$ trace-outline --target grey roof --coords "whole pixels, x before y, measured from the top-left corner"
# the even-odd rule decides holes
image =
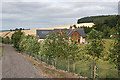
[[[37,36],[40,36],[38,37],[43,39],[47,37],[48,34],[49,36],[49,32],[50,33],[54,30],[37,30],[36,33],[37,31]]]
[[[84,29],[74,29],[76,30],[72,30],[71,34],[70,32],[68,36],[69,36],[75,32],[76,31],[83,37],[85,38],[85,34]]]
[[[83,35],[81,36],[85,38],[85,34],[84,29],[74,29],[76,30],[71,29],[55,29],[53,30],[38,30],[36,31],[38,36],[40,37],[38,38],[44,38],[42,39],[46,38],[47,34],[48,36],[50,32],[51,33],[53,31],[56,33],[60,32],[58,31],[60,30],[64,32],[67,32],[65,33],[69,36],[75,32],[76,31],[80,34]]]
[[[58,33],[60,30],[67,33],[65,34],[67,34],[73,29],[54,29],[54,32]]]

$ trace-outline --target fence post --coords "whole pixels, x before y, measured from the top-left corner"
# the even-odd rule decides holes
[[[55,66],[57,69],[57,64],[56,66],[57,62],[57,57],[55,57]]]
[[[93,60],[91,60],[91,78],[93,78]]]
[[[73,72],[75,72],[75,62],[73,60]]]
[[[70,72],[70,60],[68,56],[68,72]]]

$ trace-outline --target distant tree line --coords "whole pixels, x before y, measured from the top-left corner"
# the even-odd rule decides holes
[[[21,30],[30,30],[30,29],[18,28],[14,29],[10,29],[10,31],[14,31]]]

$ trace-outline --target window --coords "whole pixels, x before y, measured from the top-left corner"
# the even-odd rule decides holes
[[[77,33],[75,33],[75,38],[77,38]]]
[[[78,38],[80,38],[80,35],[78,33]]]

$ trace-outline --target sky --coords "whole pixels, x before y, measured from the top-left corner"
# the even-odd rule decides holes
[[[56,26],[72,24],[76,24],[78,19],[81,18],[89,16],[104,15],[117,15],[118,13],[118,0],[90,0],[92,1],[86,0],[2,0],[2,3],[0,3],[1,8],[0,9],[0,23],[2,23],[2,30],[5,30],[19,28],[31,29],[44,28]]]

